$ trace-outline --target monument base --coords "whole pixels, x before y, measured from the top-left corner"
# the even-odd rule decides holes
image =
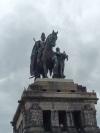
[[[96,104],[98,99],[95,92],[87,92],[87,89],[81,85],[76,84],[72,81],[74,80],[64,79],[37,79],[34,83],[30,84],[27,90],[24,90],[16,112],[14,116],[12,124],[13,126],[14,132],[12,133],[100,133],[100,129],[97,127],[96,114],[95,104]]]

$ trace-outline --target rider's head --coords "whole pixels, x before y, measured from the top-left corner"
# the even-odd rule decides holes
[[[46,33],[42,33],[41,36],[41,40],[44,41],[45,41],[45,37],[46,39],[45,34]]]
[[[56,52],[60,52],[60,48],[58,46],[56,49]]]

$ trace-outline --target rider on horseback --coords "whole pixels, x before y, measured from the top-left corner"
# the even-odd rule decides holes
[[[41,41],[40,42],[41,46],[38,50],[37,61],[38,64],[40,60],[40,59],[42,55],[43,50],[44,50],[45,45],[46,41],[45,43],[46,36],[45,38],[45,33],[42,33],[41,36]]]
[[[38,69],[37,71],[38,67],[37,69],[37,63],[39,63],[39,60],[38,60],[42,53],[42,51],[45,45],[45,41],[46,37],[45,38],[45,33],[42,33],[41,36],[41,40],[37,41],[35,41],[35,45],[33,47],[31,55],[31,59],[30,70],[30,75],[32,76],[36,76],[38,73]]]

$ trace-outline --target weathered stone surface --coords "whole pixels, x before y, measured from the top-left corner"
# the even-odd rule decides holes
[[[36,79],[35,83],[33,84],[36,85],[42,86],[40,87],[49,91],[53,91],[58,90],[58,91],[61,90],[65,92],[68,91],[66,92],[71,91],[76,91],[77,89],[76,83],[75,85],[73,81],[74,80],[68,79],[50,79],[46,78],[48,79],[44,78],[46,79]]]
[[[100,129],[98,128],[97,127],[96,115],[95,104],[96,104],[98,99],[95,92],[87,92],[86,88],[81,86],[81,87],[77,84],[74,83],[73,80],[57,79],[37,79],[34,84],[29,85],[28,89],[23,92],[19,105],[14,117],[13,121],[14,133],[45,133],[46,128],[50,129],[48,133],[54,132],[53,133],[69,132],[67,133],[77,133],[79,129],[82,133],[84,133],[84,131],[87,133],[100,133]],[[45,126],[50,126],[49,128]],[[83,91],[84,89],[85,88],[85,91]]]

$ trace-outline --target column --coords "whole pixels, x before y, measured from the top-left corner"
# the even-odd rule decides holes
[[[97,127],[97,123],[96,116],[96,110],[93,110],[93,116],[94,126]]]
[[[52,127],[59,127],[59,125],[58,112],[54,110],[52,111],[51,112],[51,123]]]
[[[84,122],[85,126],[88,126],[88,111],[86,110],[84,110],[84,116],[85,124]]]
[[[83,128],[85,126],[85,122],[84,111],[81,111],[81,122]]]
[[[73,128],[74,124],[73,115],[71,111],[70,113],[71,125]]]
[[[69,127],[73,127],[74,126],[73,115],[72,117],[72,112],[68,112],[66,113],[67,121],[67,126]]]

